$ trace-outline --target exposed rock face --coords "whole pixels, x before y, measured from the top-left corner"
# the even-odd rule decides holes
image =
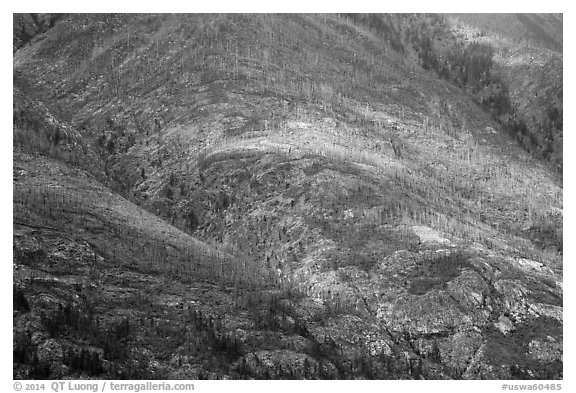
[[[243,357],[236,363],[235,368],[242,374],[248,374],[250,377],[258,379],[281,379],[285,378],[296,379],[307,379],[318,378],[319,375],[324,374],[325,376],[335,378],[337,374],[334,366],[329,363],[320,364],[314,359],[306,355],[288,350],[277,350],[273,351],[260,351],[249,354]]]
[[[420,226],[415,226],[411,228],[419,238],[421,242],[428,243],[437,243],[447,245],[453,245],[448,239],[444,238],[436,231],[428,227]]]
[[[53,339],[49,339],[42,342],[38,347],[37,352],[38,360],[41,365],[45,365],[49,367],[52,374],[57,375],[62,375],[61,366],[63,360],[64,352],[60,343]]]
[[[512,322],[508,318],[503,315],[501,315],[495,325],[496,328],[505,335],[509,333],[514,330],[514,326]]]
[[[562,354],[562,343],[557,342],[556,339],[551,336],[547,336],[545,341],[535,340],[530,341],[529,346],[529,356],[536,360],[543,362],[548,362],[560,360],[561,361],[563,357]]]

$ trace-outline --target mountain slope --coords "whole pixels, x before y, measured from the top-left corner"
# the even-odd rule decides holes
[[[43,33],[53,27],[59,18],[63,16],[62,14],[39,14],[35,13],[23,14],[15,14],[13,16],[13,50],[14,52],[34,39],[34,37]]]
[[[450,21],[457,36],[462,37],[463,42],[484,44],[493,49],[494,72],[496,79],[504,82],[509,93],[509,108],[503,113],[499,114],[502,123],[507,126],[508,132],[520,142],[522,146],[534,155],[545,159],[560,173],[562,173],[563,107],[563,66],[562,43],[562,16],[550,14],[493,15],[489,17],[485,15],[461,16],[464,20],[475,21],[471,26],[461,24],[461,19],[455,18]],[[519,22],[523,28],[519,28],[520,33],[513,33]],[[536,38],[528,31],[537,31]],[[503,30],[493,28],[489,26],[500,26]],[[507,19],[517,20],[515,24]]]
[[[563,14],[517,14],[454,14],[453,16],[457,17],[461,23],[477,29],[481,29],[482,35],[496,35],[501,38],[527,44],[533,47],[537,47],[556,51],[562,54],[563,42]]]
[[[228,286],[245,291],[265,288],[259,274],[250,264],[203,244],[111,192],[86,173],[50,159],[15,151],[14,163],[14,341],[15,378],[62,377],[68,375],[105,375],[111,378],[179,378],[165,370],[171,370],[170,360],[185,356],[188,362],[198,366],[195,376],[201,375],[204,355],[218,340],[206,326],[198,321],[192,331],[185,326],[199,316],[208,317],[199,307],[210,304],[211,310],[218,295],[235,305],[243,302]],[[154,352],[153,356],[133,349],[139,343]],[[204,337],[202,341],[189,342],[193,336]],[[229,371],[213,369],[217,376]]]
[[[466,92],[419,67],[417,53],[403,33],[422,21],[421,16],[397,15],[365,20],[333,15],[75,15],[60,20],[44,37],[15,52],[13,69],[29,87],[29,94],[68,121],[99,156],[110,187],[185,232],[234,256],[210,279],[219,282],[241,275],[251,284],[246,290],[238,279],[229,285],[244,305],[240,322],[234,317],[213,322],[207,330],[234,339],[225,345],[229,369],[211,377],[298,378],[557,378],[562,376],[562,183],[547,166],[526,154]],[[151,230],[156,225],[134,222],[116,233],[132,240],[131,231]],[[234,316],[238,301],[226,296],[218,308]],[[148,254],[137,245],[121,254],[128,260]],[[183,377],[199,375],[175,366],[173,376]],[[224,296],[224,289],[214,289],[207,298]],[[176,244],[175,259],[187,253]],[[259,275],[266,283],[251,283]]]

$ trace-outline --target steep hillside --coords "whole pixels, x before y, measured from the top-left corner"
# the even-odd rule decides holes
[[[13,14],[13,50],[14,52],[31,41],[36,36],[45,32],[54,26],[58,19],[62,17],[62,14],[47,14],[30,13],[26,14]]]
[[[121,290],[136,294],[144,281],[156,283],[145,294],[197,303],[188,321],[180,311],[170,311],[174,322],[196,325],[224,355],[210,360],[207,347],[183,348],[190,339],[182,330],[176,352],[188,357],[165,360],[154,346],[139,358],[152,377],[333,378],[562,378],[562,189],[557,174],[522,150],[477,100],[478,94],[420,67],[429,51],[419,35],[430,16],[396,15],[377,17],[322,15],[76,15],[60,19],[46,34],[14,53],[14,72],[30,98],[75,130],[100,161],[105,174],[96,186],[88,175],[69,175],[60,162],[16,151],[15,162],[27,173],[44,173],[15,181],[15,211],[38,175],[45,193],[51,192],[50,172],[65,192],[56,198],[58,210],[72,204],[70,232],[85,228],[97,251],[114,237],[126,240],[101,261],[86,262],[106,287],[108,269],[118,269],[128,277]],[[33,193],[32,202],[23,204],[22,213],[37,220],[50,220],[52,209],[35,211],[46,198]],[[206,243],[218,250],[207,265],[193,262]],[[106,183],[126,199],[111,194],[104,205],[83,195],[103,195]],[[33,287],[21,293],[36,305],[44,292]],[[128,346],[147,339],[149,331],[139,331],[123,342]],[[160,304],[134,305],[145,320]],[[80,224],[86,212],[100,217],[98,226]],[[204,266],[210,273],[190,279],[190,266]],[[15,247],[23,249],[16,231],[27,230],[15,221]],[[38,249],[55,247],[43,237]],[[212,361],[220,371],[206,375]],[[112,371],[104,365],[90,375]],[[94,350],[103,350],[104,343],[94,341]],[[155,254],[165,242],[167,254]],[[154,244],[147,252],[145,238]]]
[[[462,24],[462,19],[456,18],[450,19],[454,34],[459,37],[462,43],[479,43],[492,49],[493,57],[493,77],[495,84],[503,84],[509,104],[501,105],[502,109],[495,114],[511,135],[517,139],[524,148],[536,157],[545,158],[557,172],[562,173],[563,105],[562,16],[553,14],[518,14],[516,15],[482,15],[460,16],[465,21],[473,22],[471,25]],[[493,92],[493,82],[487,90]],[[486,92],[483,93],[481,100],[486,100]]]
[[[14,378],[59,378],[84,375],[116,378],[199,378],[203,375],[221,378],[229,373],[227,362],[217,357],[220,352],[225,360],[229,344],[237,345],[234,337],[216,335],[213,325],[220,301],[224,303],[231,319],[242,318],[242,311],[234,311],[246,304],[248,291],[265,290],[264,279],[251,263],[207,246],[115,195],[90,176],[51,159],[15,152],[14,185]],[[174,367],[174,362],[182,363],[183,358],[188,366],[186,374]],[[207,355],[214,350],[216,354],[214,359]]]
[[[558,173],[562,175],[563,107],[563,58],[561,49],[562,17],[551,14],[540,15],[484,14],[463,15],[458,14],[440,17],[436,15],[421,16],[418,23],[413,24],[409,37],[423,67],[464,90],[479,104],[527,151],[535,157],[545,162]],[[552,44],[543,38],[535,40],[527,29],[540,31],[540,35],[548,37],[544,32],[549,30]]]
[[[488,35],[495,35],[501,39],[536,47],[552,50],[562,53],[563,49],[563,14],[519,14],[454,14],[453,16],[457,17],[460,23],[479,30],[479,35],[483,36]]]
[[[514,108],[511,131],[515,131],[517,140],[530,151],[550,162],[558,173],[562,173],[563,163],[563,58],[552,52],[528,48],[523,50],[515,49],[504,50],[495,58],[499,70],[509,83],[510,95],[510,100]]]

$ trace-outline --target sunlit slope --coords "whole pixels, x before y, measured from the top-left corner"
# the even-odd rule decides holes
[[[507,14],[453,14],[464,24],[477,29],[484,35],[495,35],[501,38],[514,42],[521,43],[556,51],[562,53],[563,43],[563,15],[550,13],[546,14],[514,14],[511,13]]]

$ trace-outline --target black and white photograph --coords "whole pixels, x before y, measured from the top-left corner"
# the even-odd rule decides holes
[[[182,391],[202,390],[202,380],[329,380],[500,381],[489,391],[516,390],[540,380],[539,391],[563,389],[563,13],[185,13],[13,13],[12,146],[12,379],[25,390],[81,391],[100,381],[98,391],[129,390],[124,381],[156,381]],[[49,381],[43,390],[29,381]]]

